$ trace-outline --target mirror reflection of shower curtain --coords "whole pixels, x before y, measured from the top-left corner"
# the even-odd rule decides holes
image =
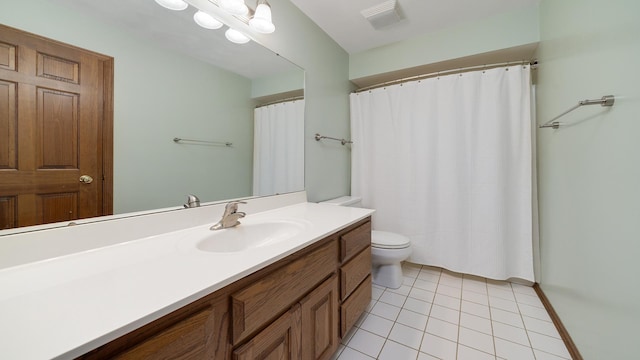
[[[442,267],[453,271],[502,280],[516,278],[533,281],[532,230],[535,226],[532,211],[532,199],[535,183],[532,172],[532,132],[530,66],[512,66],[425,79],[359,93],[351,95],[352,175],[352,195],[363,197],[363,207],[376,209],[373,219],[373,229],[391,231],[408,236],[412,240],[413,253],[408,261]]]
[[[294,100],[256,108],[254,112],[254,150],[253,173],[253,196],[278,194],[303,190],[304,186],[304,100]]]

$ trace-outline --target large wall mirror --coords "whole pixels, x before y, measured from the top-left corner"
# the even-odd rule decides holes
[[[159,6],[152,0],[105,1],[101,0],[32,0],[25,2],[15,0],[0,18],[2,24],[113,57],[114,61],[114,174],[113,210],[115,215],[150,210],[182,207],[189,194],[194,194],[206,202],[304,190],[303,136],[304,122],[304,70],[294,64],[253,41],[242,45],[230,43],[224,36],[224,30],[206,30],[195,24],[193,16],[197,9],[191,6],[185,11],[170,11]],[[291,132],[300,136],[267,140],[259,138],[261,133],[269,133],[269,126],[278,128],[279,120],[269,124],[268,120],[279,116],[280,107],[294,103],[298,105],[293,112],[299,128]],[[284,185],[274,184],[273,176],[283,172],[288,165],[272,161],[282,151],[299,155],[295,164],[296,180]],[[0,235],[16,231],[0,229]],[[285,143],[292,143],[293,148],[285,148]],[[267,108],[275,108],[272,114]]]

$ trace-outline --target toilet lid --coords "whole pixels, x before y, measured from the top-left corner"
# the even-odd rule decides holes
[[[372,230],[372,246],[379,248],[392,249],[397,249],[406,248],[410,246],[410,240],[405,236],[398,234],[389,232]]]

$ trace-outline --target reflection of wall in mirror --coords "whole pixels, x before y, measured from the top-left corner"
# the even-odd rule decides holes
[[[255,101],[251,99],[252,82],[248,79],[197,60],[162,48],[121,29],[79,13],[74,8],[44,0],[35,0],[27,2],[15,1],[0,13],[0,23],[115,57],[114,108],[114,214],[181,205],[189,193],[197,194],[203,202],[208,201],[250,196],[252,189],[253,126],[252,121]],[[233,147],[176,144],[171,140],[176,137],[233,142]]]

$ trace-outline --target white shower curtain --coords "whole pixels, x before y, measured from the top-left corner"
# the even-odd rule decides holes
[[[254,151],[253,174],[253,195],[258,196],[304,190],[304,100],[295,100],[256,108],[254,112]]]
[[[532,233],[532,135],[530,66],[513,66],[426,79],[372,90],[351,95],[352,165],[352,195],[363,197],[363,205],[377,210],[373,218],[373,229],[397,232],[408,236],[412,240],[413,252],[409,261],[494,279],[519,278],[533,282]]]

